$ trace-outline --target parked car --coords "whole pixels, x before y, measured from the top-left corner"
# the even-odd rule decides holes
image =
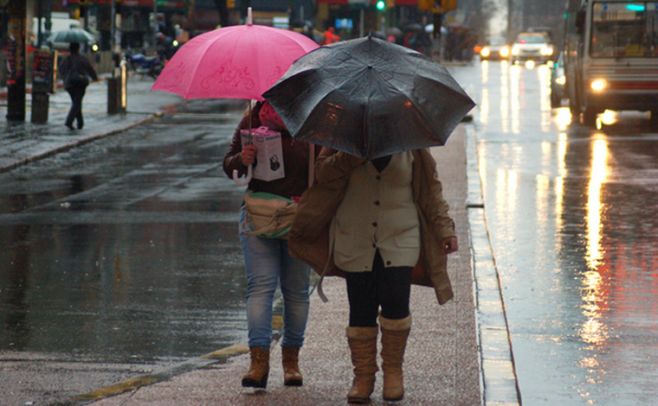
[[[511,53],[511,59],[512,63],[531,60],[536,62],[543,63],[547,62],[553,59],[555,50],[553,45],[551,44],[550,39],[545,33],[531,32],[520,32],[512,46]]]
[[[485,45],[480,49],[479,54],[481,60],[508,60],[510,55],[510,49],[509,45],[502,40],[492,40],[489,45]]]
[[[564,63],[564,56],[561,51],[558,55],[557,59],[551,68],[551,78],[550,85],[551,91],[550,96],[551,108],[561,107],[562,99],[566,97],[565,87],[566,83],[566,77]]]

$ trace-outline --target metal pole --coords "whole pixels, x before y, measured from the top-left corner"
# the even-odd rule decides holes
[[[513,9],[513,0],[508,0],[507,21],[507,38],[508,42],[513,40],[512,39],[512,25],[513,17],[512,19]]]
[[[365,9],[361,8],[359,14],[359,37],[363,37],[364,35],[364,10]]]
[[[153,47],[157,52],[157,34],[159,29],[158,14],[157,0],[153,0],[153,13],[154,23],[152,28],[153,30],[153,34],[152,41]]]
[[[113,63],[112,70],[112,78],[116,78],[116,69],[114,57],[116,43],[115,39],[116,33],[116,0],[111,0],[110,26],[110,49]]]
[[[43,14],[42,1],[38,0],[37,4],[38,12],[37,10],[38,15],[37,22],[38,25],[37,30],[37,48],[40,49],[42,44],[42,26]]]
[[[116,43],[115,39],[116,33],[116,0],[111,0],[110,31],[111,38],[110,39],[111,49],[113,53]]]

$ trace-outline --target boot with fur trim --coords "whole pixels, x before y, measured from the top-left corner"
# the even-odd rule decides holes
[[[354,376],[352,386],[347,397],[349,403],[368,403],[374,388],[375,381],[378,368],[376,363],[378,327],[347,327],[346,334],[351,353]]]
[[[382,369],[384,373],[383,394],[384,401],[396,401],[401,400],[404,396],[403,373],[402,368],[407,341],[411,326],[411,316],[401,319],[388,319],[380,316],[379,319],[382,335],[381,339],[382,347],[381,351],[382,363]]]

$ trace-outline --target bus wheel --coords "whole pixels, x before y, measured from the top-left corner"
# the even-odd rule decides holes
[[[652,110],[651,113],[650,124],[652,128],[658,128],[658,110]]]
[[[561,107],[561,98],[557,95],[555,93],[551,92],[550,99],[551,108],[556,108]]]
[[[579,118],[580,113],[580,109],[579,109],[577,104],[574,99],[575,98],[569,97],[568,100],[568,104],[571,114],[574,119],[574,120]]]
[[[584,111],[583,112],[583,124],[587,126],[593,126],[596,124],[597,114],[598,116],[598,111],[590,107],[586,107]]]

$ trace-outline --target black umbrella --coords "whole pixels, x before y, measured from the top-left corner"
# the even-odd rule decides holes
[[[75,42],[83,44],[89,44],[94,42],[95,40],[94,36],[90,33],[82,29],[78,28],[71,28],[71,29],[54,32],[49,38],[50,42],[58,42],[71,43]]]
[[[275,108],[294,137],[366,158],[371,159],[403,151],[444,144],[458,123],[475,104],[448,72],[445,68],[415,51],[370,36],[363,38],[341,42],[316,49],[296,61],[278,82],[263,95]]]
[[[386,29],[386,34],[388,35],[392,35],[397,37],[401,37],[403,34],[403,32],[397,27],[390,27]]]
[[[424,30],[424,28],[421,24],[417,23],[411,23],[409,24],[408,24],[404,27],[405,31],[420,32]]]

